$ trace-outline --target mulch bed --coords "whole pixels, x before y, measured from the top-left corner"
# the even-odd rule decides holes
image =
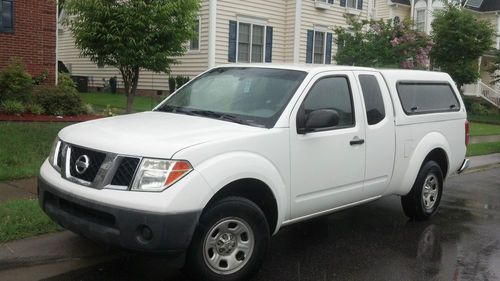
[[[67,116],[63,116],[41,115],[28,114],[16,115],[8,115],[0,112],[0,121],[9,121],[32,122],[79,122],[92,120],[104,117],[103,116],[97,115],[89,115]]]

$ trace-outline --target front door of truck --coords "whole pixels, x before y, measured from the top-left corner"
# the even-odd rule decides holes
[[[326,72],[316,75],[308,85],[291,114],[290,123],[291,189],[291,220],[322,212],[326,212],[340,206],[359,201],[363,199],[363,185],[365,170],[365,122],[358,85],[352,72]]]

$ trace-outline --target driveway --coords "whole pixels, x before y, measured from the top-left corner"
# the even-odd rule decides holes
[[[500,280],[500,167],[489,170],[452,177],[447,181],[439,212],[428,222],[423,223],[408,221],[401,209],[398,197],[390,197],[324,217],[284,228],[273,239],[271,249],[261,271],[253,280],[285,280],[289,281],[326,280]],[[178,270],[165,264],[165,259],[123,253],[95,265],[87,266],[88,260],[73,261],[81,264],[81,268],[70,271],[74,266],[67,267],[69,272],[64,272],[65,263],[48,265],[48,269],[44,271],[37,267],[22,269],[24,276],[39,280],[38,276],[50,276],[50,269],[57,275],[43,279],[52,281],[73,280],[189,280]],[[15,271],[0,273],[0,280],[8,280]]]

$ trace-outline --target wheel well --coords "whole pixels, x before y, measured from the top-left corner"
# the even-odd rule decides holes
[[[255,179],[247,178],[249,179],[243,179],[237,180],[225,186],[215,194],[205,207],[206,208],[223,198],[231,196],[236,196],[243,197],[257,204],[264,213],[268,222],[271,233],[274,232],[277,222],[278,212],[276,200],[270,188],[262,181]]]
[[[437,162],[440,167],[443,174],[443,178],[447,178],[446,177],[448,170],[448,158],[445,151],[441,148],[437,148],[433,150],[425,157],[424,163],[431,160]]]

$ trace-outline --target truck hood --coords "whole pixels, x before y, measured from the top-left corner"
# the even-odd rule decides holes
[[[59,139],[72,144],[93,149],[125,155],[139,156],[170,159],[177,152],[185,148],[207,142],[250,135],[260,132],[265,129],[209,118],[162,112],[145,112],[106,118],[81,123],[66,127],[59,132]]]

